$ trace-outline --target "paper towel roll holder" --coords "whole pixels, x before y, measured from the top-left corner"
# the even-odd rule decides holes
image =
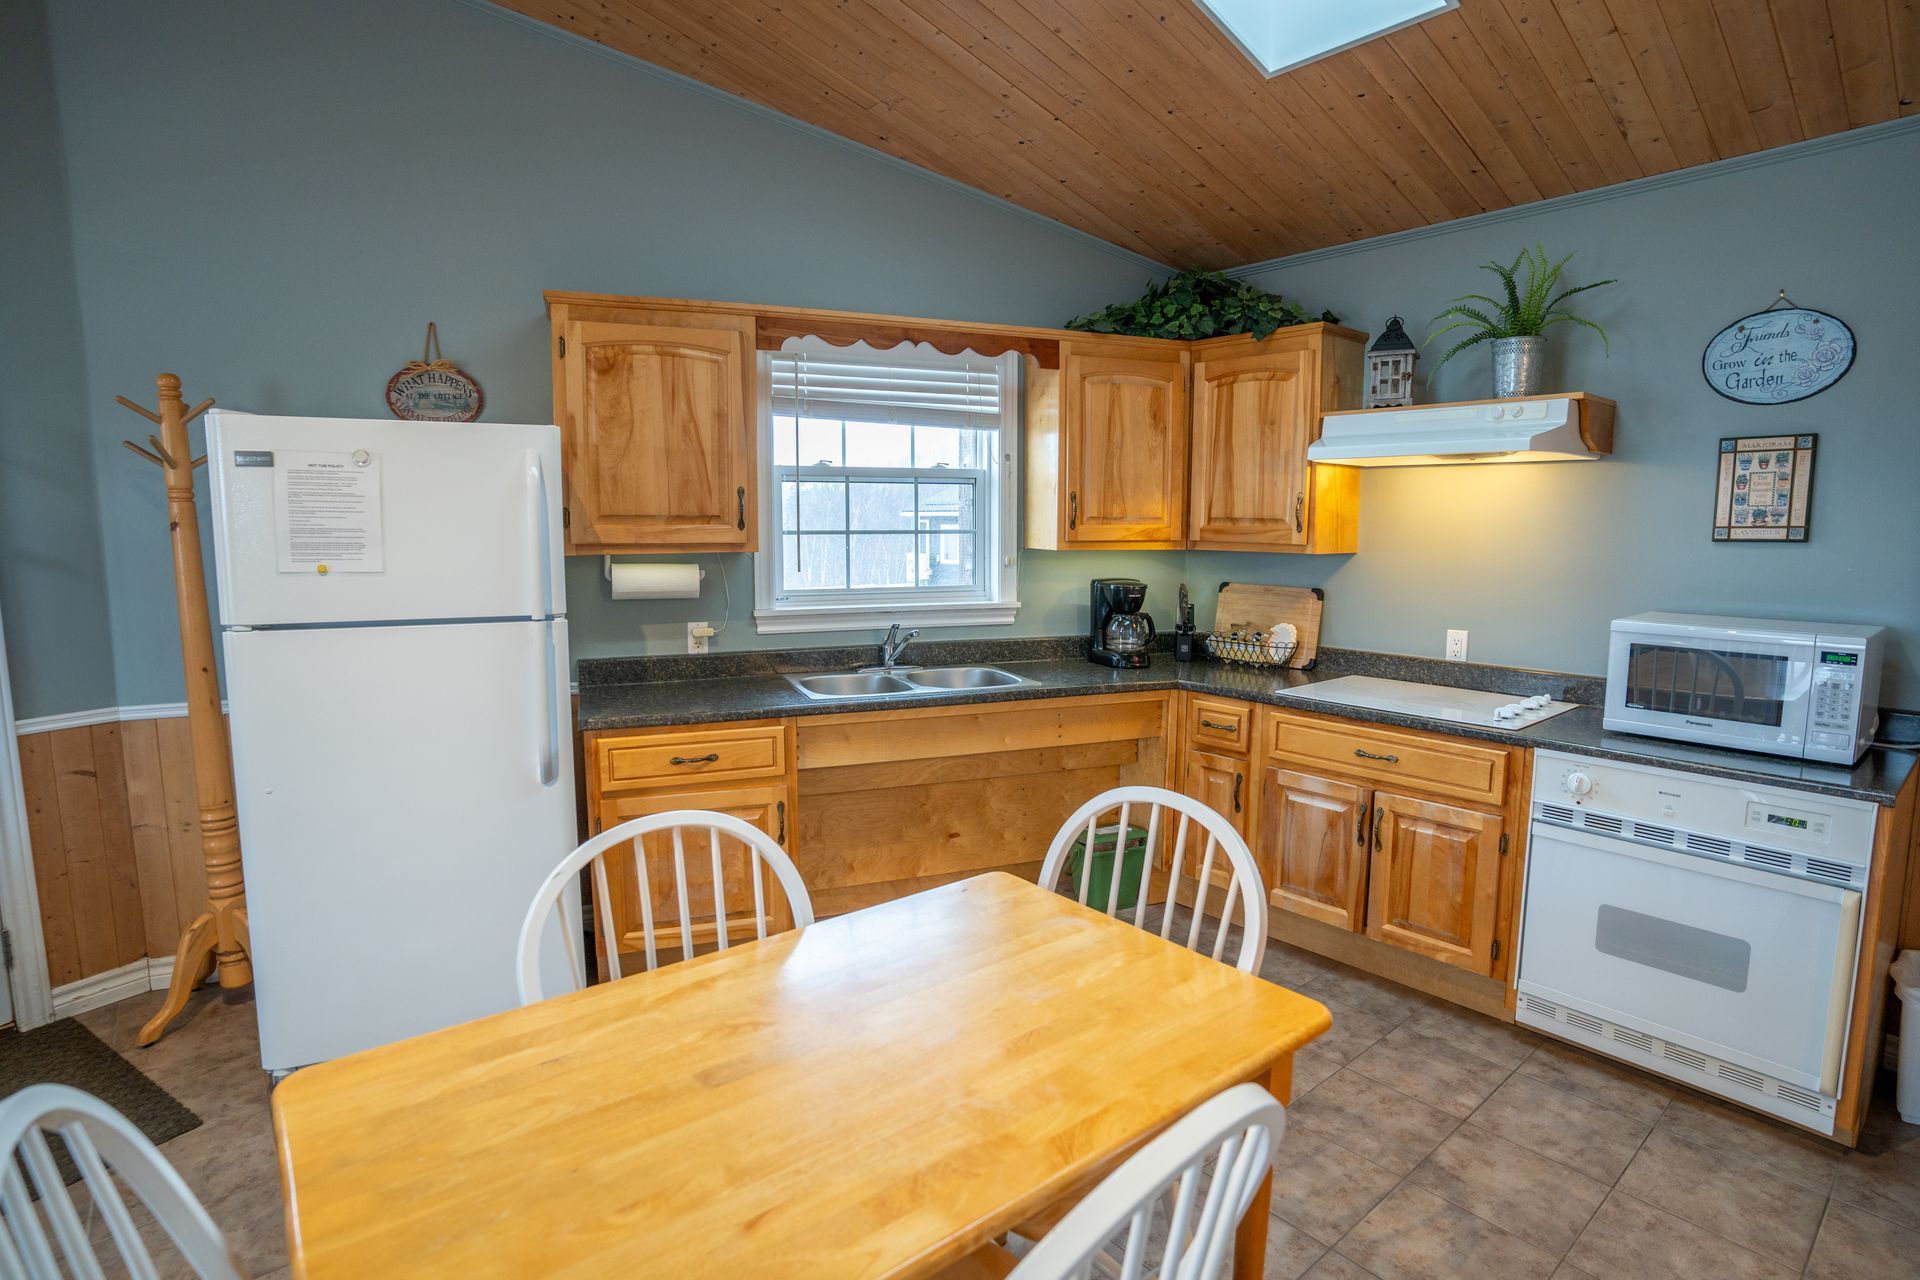
[[[612,571],[613,563],[612,555],[603,555],[603,578],[610,584],[613,579]],[[706,576],[705,566],[699,566],[698,570],[700,579],[703,584]]]

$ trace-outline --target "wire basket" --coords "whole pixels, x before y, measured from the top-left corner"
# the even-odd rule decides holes
[[[1225,662],[1264,667],[1284,667],[1290,662],[1298,648],[1297,641],[1269,641],[1264,633],[1222,632],[1209,632],[1205,636],[1203,641],[1207,654]]]

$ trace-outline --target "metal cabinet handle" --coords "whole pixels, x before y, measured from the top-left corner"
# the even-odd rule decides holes
[[[1364,800],[1359,806],[1356,819],[1356,831],[1355,835],[1356,843],[1364,846],[1366,842],[1366,816],[1369,806]]]
[[[776,837],[776,843],[784,845],[787,829],[787,813],[786,804],[784,800],[777,802],[776,809],[778,821],[778,833]]]
[[[1354,752],[1356,757],[1391,763],[1398,763],[1398,755],[1390,754],[1378,754],[1369,752],[1363,749],[1356,748]]]
[[[1200,724],[1204,728],[1230,733],[1237,733],[1238,724],[1226,724],[1218,723],[1202,718]]]
[[[715,752],[699,757],[689,757],[675,756],[670,758],[670,765],[681,766],[717,762],[720,758],[719,753]]]
[[[1243,780],[1243,774],[1236,771],[1233,788],[1233,809],[1236,814],[1242,810],[1241,796]]]
[[[1296,493],[1296,499],[1294,511],[1294,521],[1296,528],[1296,532],[1304,533],[1304,491]]]
[[[1381,823],[1385,810],[1380,807],[1376,807],[1373,828],[1373,846],[1376,851],[1382,850],[1381,838]]]
[[[745,531],[745,491],[743,486],[736,489],[737,500],[737,530]]]
[[[1069,530],[1077,528],[1077,510],[1078,506],[1077,491],[1069,491]]]

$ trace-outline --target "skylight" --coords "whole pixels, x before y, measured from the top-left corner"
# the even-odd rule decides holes
[[[1459,0],[1199,0],[1200,4],[1269,78],[1457,7]]]

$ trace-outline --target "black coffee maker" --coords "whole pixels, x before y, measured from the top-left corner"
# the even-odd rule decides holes
[[[1089,657],[1091,662],[1117,667],[1136,668],[1149,666],[1149,650],[1156,633],[1152,618],[1142,611],[1147,588],[1145,583],[1134,579],[1115,578],[1091,580],[1091,615],[1089,633]]]

